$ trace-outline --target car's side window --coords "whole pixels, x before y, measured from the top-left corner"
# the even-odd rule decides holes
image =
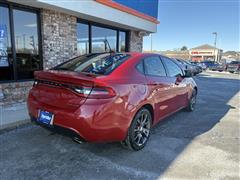
[[[141,60],[137,65],[136,67],[138,71],[142,73],[143,74],[144,74],[143,61]]]
[[[181,68],[175,63],[170,59],[165,57],[161,57],[161,58],[163,61],[168,71],[168,75],[171,77],[176,77],[180,75],[183,76],[183,73]]]
[[[149,56],[151,57],[146,57],[144,60],[144,66],[145,74],[151,76],[166,76],[166,72],[164,67],[162,63],[160,58],[157,56]]]

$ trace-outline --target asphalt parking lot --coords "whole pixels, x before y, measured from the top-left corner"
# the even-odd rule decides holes
[[[149,142],[143,150],[135,152],[123,149],[119,143],[101,144],[93,144],[89,143],[77,144],[67,137],[51,133],[35,125],[29,125],[0,135],[0,179],[66,179],[165,179],[240,179],[240,169],[239,165],[240,157],[239,124],[240,92],[239,94],[240,80],[239,75],[222,73],[208,72],[200,75],[195,78],[199,88],[198,102],[195,112],[191,113],[183,111],[179,112],[163,121],[154,128]]]

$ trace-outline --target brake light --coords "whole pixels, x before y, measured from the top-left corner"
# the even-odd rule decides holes
[[[34,87],[38,85],[38,81],[36,80],[34,80],[33,84],[33,88]]]
[[[72,88],[75,92],[86,97],[87,96],[91,93],[92,88],[88,87],[76,87]]]
[[[104,84],[95,84],[94,88],[93,86],[92,88],[92,84],[79,85],[75,85],[65,84],[57,82],[52,81],[42,80],[36,79],[33,84],[33,87],[35,87],[39,84],[61,88],[68,89],[74,92],[80,96],[88,98],[97,99],[101,99],[114,97],[116,94],[114,90],[112,88],[108,87]]]
[[[116,94],[115,92],[112,88],[108,87],[94,87],[88,97],[89,98],[95,99],[110,98],[115,96]]]
[[[93,99],[110,98],[115,96],[115,92],[112,88],[106,87],[96,87],[92,88],[88,87],[74,87],[73,90],[80,95],[86,97]]]

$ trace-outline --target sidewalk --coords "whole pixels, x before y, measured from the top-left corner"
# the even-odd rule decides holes
[[[0,104],[0,131],[4,129],[14,128],[18,126],[26,123],[29,122],[29,117],[27,111],[26,103],[21,103],[17,104],[13,105],[15,106],[8,107],[4,107],[4,106]]]

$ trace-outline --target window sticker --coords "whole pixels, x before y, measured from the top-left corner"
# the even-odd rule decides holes
[[[8,41],[7,36],[7,25],[5,24],[0,24],[0,67],[8,67],[9,65],[8,58],[7,45]]]

